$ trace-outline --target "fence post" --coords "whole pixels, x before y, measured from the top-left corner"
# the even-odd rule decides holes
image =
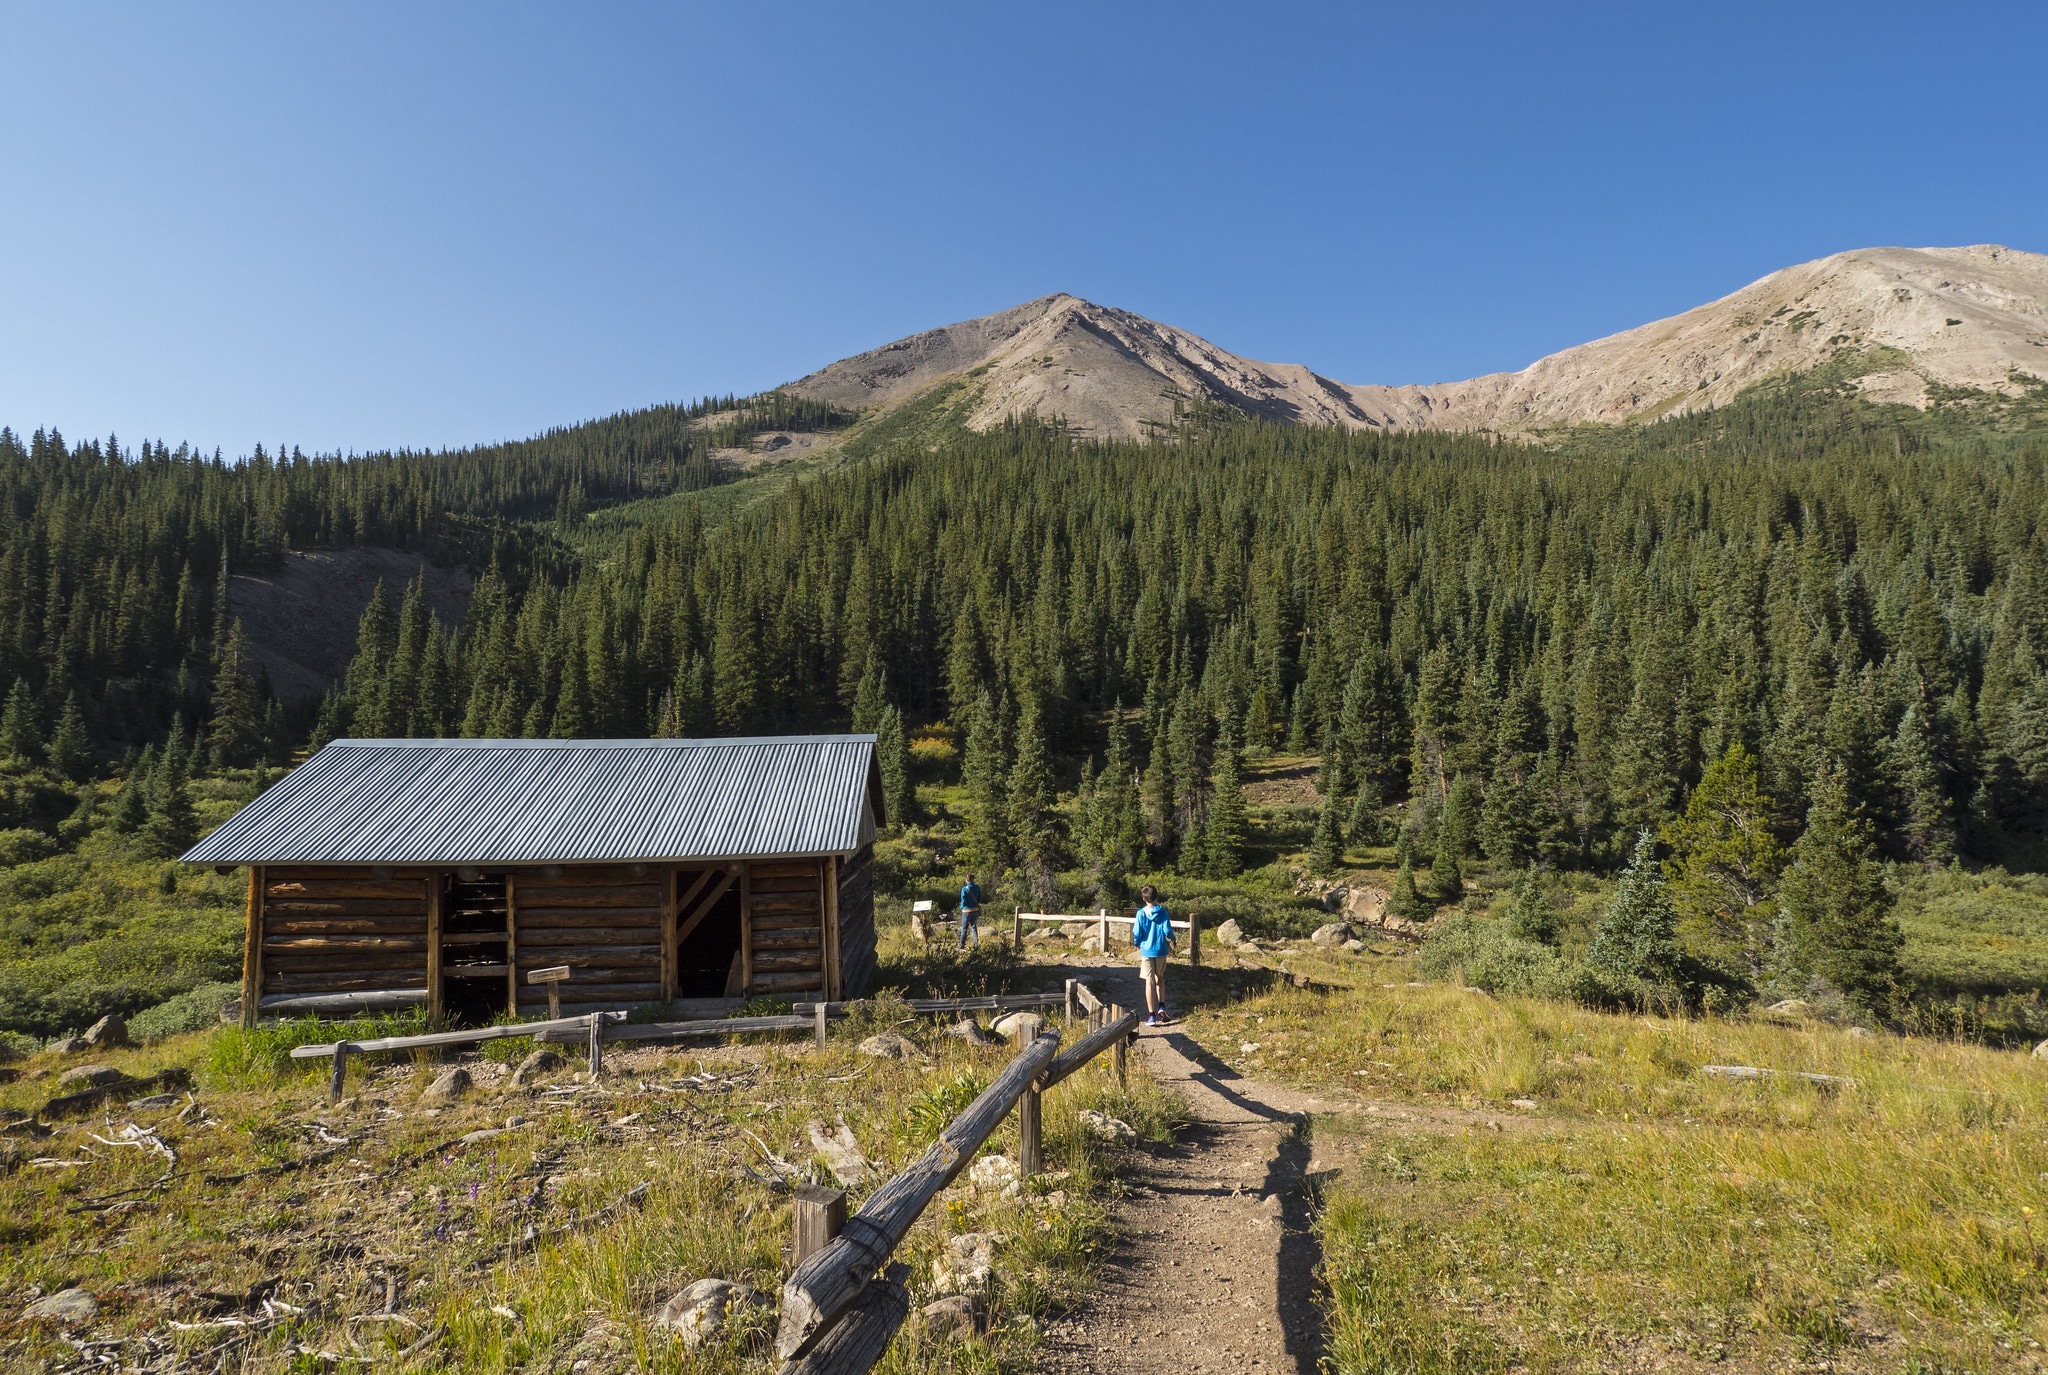
[[[336,1043],[333,1051],[331,1076],[328,1097],[329,1104],[338,1103],[343,1095],[346,1070],[346,1056],[354,1048],[350,1042],[342,1041]]]
[[[846,1194],[819,1184],[803,1183],[794,1189],[791,1264],[793,1270],[840,1234],[846,1220]]]
[[[1106,908],[1098,908],[1098,915],[1099,919],[1098,932],[1099,954],[1106,957],[1109,952],[1109,926]]]
[[[1080,1015],[1079,995],[1077,989],[1078,980],[1066,979],[1064,986],[1065,998],[1064,1019],[1069,1025]]]
[[[1019,1173],[1022,1178],[1028,1179],[1042,1172],[1041,1127],[1041,1096],[1034,1085],[1027,1087],[1018,1100],[1019,1156]],[[1016,1040],[1020,1054],[1039,1034],[1041,1019],[1035,1015],[1024,1014],[1017,1021]]]
[[[1020,956],[1022,952],[1023,930],[1023,918],[1021,910],[1013,910],[1013,950]]]
[[[1189,958],[1191,967],[1201,967],[1200,921],[1199,912],[1191,909],[1189,917]]]
[[[603,1013],[594,1011],[590,1017],[588,1036],[588,1072],[592,1080],[596,1080],[602,1074],[602,1039]]]
[[[819,1001],[814,1004],[815,1038],[817,1048],[821,1050],[827,1046],[827,1004],[824,1000],[824,996],[821,992]]]
[[[1113,1071],[1120,1087],[1126,1083],[1127,1051],[1128,1037],[1119,1036],[1114,1043],[1112,1050]],[[1105,1025],[1119,1020],[1125,1015],[1125,1011],[1121,1006],[1112,1004],[1105,1011]]]

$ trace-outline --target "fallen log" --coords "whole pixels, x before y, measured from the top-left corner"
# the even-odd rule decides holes
[[[1139,1020],[1134,1010],[1089,1034],[1051,1062],[1038,1077],[1034,1087],[1040,1092],[1044,1092],[1079,1070],[1095,1056],[1135,1031]]]
[[[549,1021],[530,1022],[446,1032],[348,1042],[350,1053],[370,1053],[471,1044],[494,1039],[540,1036],[548,1032],[560,1030],[587,1034],[591,1015],[601,1016],[608,1021],[624,1021],[624,1012],[602,1012]],[[290,1059],[331,1058],[337,1043],[299,1045],[291,1050]]]
[[[1058,1051],[1059,1032],[1048,1029],[1016,1056],[990,1086],[952,1122],[918,1159],[875,1191],[838,1237],[799,1266],[783,1287],[777,1352],[787,1360],[803,1355],[862,1293],[933,1198],[964,1170],[987,1139]]]

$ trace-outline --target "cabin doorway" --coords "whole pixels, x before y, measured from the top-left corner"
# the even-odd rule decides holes
[[[507,875],[465,869],[445,877],[442,904],[442,986],[440,990],[444,1020],[455,1026],[485,1026],[507,1009],[509,1001],[508,951],[510,935]]]
[[[726,995],[729,974],[742,946],[742,900],[739,865],[680,871],[675,873],[677,929],[675,964],[675,996],[679,998],[716,998]]]

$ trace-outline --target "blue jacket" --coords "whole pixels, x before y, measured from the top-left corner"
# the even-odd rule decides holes
[[[979,909],[983,904],[983,894],[977,883],[969,882],[961,888],[959,898],[959,904],[962,909]]]
[[[1162,957],[1168,953],[1172,939],[1169,910],[1161,903],[1138,908],[1132,928],[1133,943],[1141,955],[1152,958]]]

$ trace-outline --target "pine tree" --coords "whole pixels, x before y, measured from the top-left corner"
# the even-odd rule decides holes
[[[173,858],[189,848],[197,836],[197,818],[188,790],[190,756],[186,747],[184,726],[181,718],[176,724],[151,779],[147,801],[149,810],[138,835],[143,853],[156,858]]]
[[[890,825],[900,828],[913,820],[914,794],[910,779],[910,762],[906,734],[900,712],[892,705],[883,708],[876,726],[876,753]]]
[[[1509,931],[1518,938],[1544,944],[1555,944],[1561,924],[1560,915],[1544,890],[1537,868],[1532,863],[1516,878],[1506,916]]]
[[[1952,782],[1944,776],[1940,743],[1929,713],[1921,702],[1909,704],[1889,744],[1889,770],[1900,792],[1895,809],[1899,849],[1909,858],[1928,867],[1940,867],[1955,858],[1957,837],[1951,797]]]
[[[209,744],[217,768],[242,768],[255,761],[263,752],[266,711],[250,673],[249,645],[239,617],[232,624],[217,660],[212,691],[212,714],[209,729]]]
[[[1780,882],[1775,976],[1783,986],[1805,993],[1813,983],[1836,988],[1858,1007],[1882,1014],[1903,994],[1905,979],[1898,959],[1903,939],[1877,859],[1870,825],[1855,809],[1843,771],[1824,764],[1815,780],[1806,829],[1794,849],[1794,860]]]
[[[851,729],[856,733],[868,733],[876,730],[884,709],[888,704],[879,657],[871,649],[867,656],[867,663],[856,690],[851,713]]]
[[[1666,824],[1661,834],[1674,853],[1666,868],[1672,881],[1681,941],[1689,952],[1730,975],[1753,981],[1762,975],[1767,959],[1773,913],[1770,899],[1786,858],[1772,828],[1776,805],[1761,789],[1757,762],[1738,740],[1708,768],[1689,797],[1684,815]]]
[[[1415,882],[1411,858],[1404,844],[1401,851],[1395,884],[1386,909],[1389,915],[1404,921],[1421,922],[1431,914],[1431,904],[1423,897]]]
[[[1043,905],[1050,906],[1058,896],[1054,880],[1061,856],[1054,802],[1054,783],[1040,710],[1035,700],[1027,699],[1016,726],[1014,760],[1008,779],[1008,838],[1030,894]]]
[[[73,781],[83,781],[90,777],[92,769],[92,746],[77,692],[73,691],[68,696],[49,746],[49,763],[58,774]]]
[[[1639,831],[1633,853],[1609,907],[1600,919],[1586,957],[1588,964],[1629,982],[1671,989],[1679,988],[1682,977],[1682,963],[1677,938],[1677,914],[1656,855],[1656,841],[1646,827]]]
[[[1011,767],[1005,723],[1007,698],[999,702],[984,689],[972,709],[963,757],[962,772],[972,811],[969,832],[974,854],[982,868],[995,873],[1008,866],[1011,858],[1007,788]]]
[[[1445,800],[1440,828],[1439,848],[1447,844],[1454,859],[1460,862],[1475,853],[1480,824],[1480,817],[1475,791],[1467,775],[1460,773],[1453,780]]]
[[[33,762],[41,753],[42,741],[37,709],[33,695],[25,679],[18,676],[0,714],[0,754],[22,762]]]
[[[1243,867],[1243,849],[1247,827],[1247,814],[1242,788],[1240,760],[1234,725],[1227,715],[1216,744],[1214,773],[1205,831],[1205,845],[1208,877],[1229,879],[1240,873]]]
[[[1346,829],[1348,843],[1354,849],[1384,844],[1387,825],[1381,811],[1385,803],[1377,784],[1369,777],[1359,786],[1350,814]]]
[[[149,814],[149,799],[154,783],[157,761],[155,745],[146,745],[138,759],[129,770],[111,812],[110,827],[119,834],[131,834],[141,829]]]
[[[1121,902],[1125,894],[1125,879],[1143,865],[1145,840],[1142,802],[1120,701],[1111,714],[1104,768],[1095,781],[1092,806],[1097,838],[1095,861],[1096,886],[1104,901]]]
[[[1464,877],[1460,852],[1450,826],[1439,827],[1438,843],[1431,862],[1431,885],[1438,902],[1451,903],[1462,901],[1464,894]]]
[[[1333,757],[1326,760],[1324,771],[1324,794],[1308,853],[1308,866],[1312,872],[1323,875],[1335,872],[1342,859],[1342,800],[1343,786],[1341,762]]]

